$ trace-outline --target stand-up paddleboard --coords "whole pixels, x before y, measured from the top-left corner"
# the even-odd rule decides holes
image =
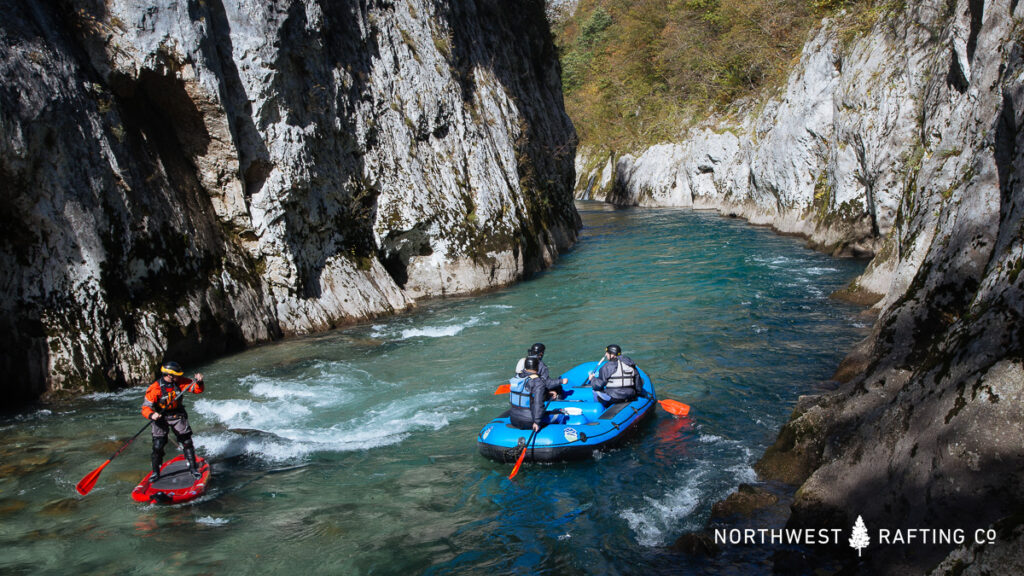
[[[183,455],[180,455],[162,465],[160,477],[155,482],[151,482],[152,471],[148,474],[132,492],[132,497],[135,501],[148,503],[171,504],[186,502],[202,495],[205,491],[211,470],[209,464],[202,458],[197,455],[196,459],[201,475],[198,479],[194,478],[188,469],[188,465]]]

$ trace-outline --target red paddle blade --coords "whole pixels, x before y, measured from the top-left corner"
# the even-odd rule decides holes
[[[509,476],[510,480],[514,478],[518,472],[524,460],[527,449],[525,445],[514,467]]]
[[[99,476],[105,467],[112,461],[108,459],[96,469],[82,478],[76,486],[77,492],[81,495],[86,495],[92,490],[96,483]]]
[[[682,417],[687,416],[690,410],[690,406],[680,402],[668,399],[658,401],[662,408],[671,414]]]
[[[505,384],[501,385],[495,390],[494,395],[498,395],[508,393],[510,393],[510,384]]]

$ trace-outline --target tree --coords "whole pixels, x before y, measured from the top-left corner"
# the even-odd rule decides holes
[[[857,549],[859,558],[861,555],[862,549],[866,547],[870,544],[870,538],[865,524],[861,516],[858,516],[852,531],[851,537],[849,540],[850,546]]]

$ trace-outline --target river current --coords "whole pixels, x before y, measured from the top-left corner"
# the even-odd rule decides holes
[[[213,463],[209,492],[194,503],[168,507],[138,505],[128,495],[149,468],[148,432],[105,469],[92,493],[80,497],[73,487],[144,424],[139,412],[144,386],[0,416],[0,574],[428,574],[432,575],[734,573],[770,572],[762,554],[733,549],[714,560],[692,559],[667,550],[682,533],[704,527],[713,503],[756,476],[751,466],[773,440],[800,395],[821,390],[843,356],[869,329],[858,308],[827,297],[863,271],[863,261],[837,260],[804,248],[802,241],[707,212],[665,209],[616,209],[600,204],[580,203],[584,226],[579,244],[542,275],[506,289],[478,296],[425,302],[412,313],[254,348],[186,371],[206,373],[207,393],[187,399],[198,452]],[[617,343],[652,377],[658,395],[690,404],[692,414],[683,420],[661,411],[628,444],[584,462],[525,465],[513,482],[507,479],[511,466],[487,460],[477,453],[476,432],[506,407],[507,397],[492,394],[532,343],[544,342],[553,376],[581,362],[599,360],[606,344]]]

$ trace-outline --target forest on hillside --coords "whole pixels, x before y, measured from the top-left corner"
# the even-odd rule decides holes
[[[626,151],[677,138],[687,127],[714,115],[729,116],[761,100],[784,82],[812,28],[828,15],[839,19],[846,42],[866,32],[879,19],[902,7],[902,0],[888,2],[845,0],[583,0],[553,4],[549,9],[553,31],[560,53],[566,108],[577,129],[582,147]]]

